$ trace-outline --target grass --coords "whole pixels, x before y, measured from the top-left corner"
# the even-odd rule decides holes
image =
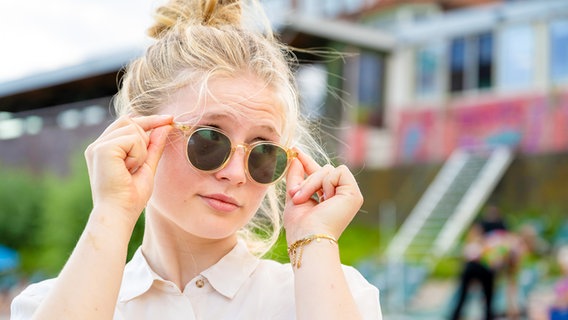
[[[350,225],[343,233],[339,240],[340,254],[342,263],[348,265],[353,265],[360,261],[374,256],[377,257],[380,252],[380,248],[379,244],[380,236],[378,229],[362,225]],[[266,258],[278,261],[283,263],[290,262],[287,253],[287,246],[284,232],[281,233],[277,243],[267,255]]]

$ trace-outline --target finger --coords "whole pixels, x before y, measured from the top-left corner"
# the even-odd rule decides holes
[[[150,142],[147,150],[148,154],[145,163],[148,165],[152,172],[155,172],[160,158],[162,154],[166,144],[167,138],[169,134],[173,127],[165,125],[154,129],[150,135]]]
[[[98,140],[106,139],[125,135],[134,128],[139,134],[142,137],[146,140],[146,144],[148,144],[148,136],[146,132],[151,130],[156,127],[171,123],[173,121],[173,117],[169,115],[159,115],[145,116],[132,118],[128,115],[123,115],[117,119],[106,128],[100,136]]]
[[[339,184],[339,180],[341,179],[341,171],[339,170],[333,170],[332,172],[325,177],[324,178],[322,183],[323,197],[323,201],[329,199],[334,196],[336,192],[336,188]]]
[[[108,135],[113,132],[119,128],[124,127],[131,123],[128,115],[123,115],[115,120],[107,127],[105,129],[102,133],[99,138],[100,139]]]
[[[312,174],[302,183],[301,188],[297,191],[293,197],[293,200],[295,204],[306,202],[311,198],[313,194],[317,193],[322,190],[323,180],[332,172],[333,168],[331,165],[325,165],[325,166],[320,168],[320,169]]]
[[[358,189],[358,184],[353,174],[346,165],[341,165],[336,168],[336,169],[339,174],[337,177],[337,181],[333,183],[338,187],[352,187]]]
[[[108,141],[120,138],[126,136],[131,136],[135,137],[140,140],[144,143],[145,147],[147,147],[149,140],[149,136],[147,132],[140,126],[130,119],[127,119],[122,122],[122,127],[117,127],[112,130],[108,131],[105,136],[101,136],[99,140],[104,141]]]
[[[133,174],[143,165],[145,160],[147,156],[147,151],[144,145],[144,147],[140,146],[135,146],[128,154],[124,161],[126,167],[128,171],[132,174]]]
[[[153,115],[149,116],[144,116],[131,118],[132,121],[138,125],[145,131],[149,131],[155,128],[161,127],[162,126],[171,124],[173,121],[173,116],[169,115]]]
[[[287,195],[292,198],[299,189],[301,185],[304,180],[305,173],[304,168],[302,164],[298,159],[294,158],[291,163],[287,173],[286,179],[286,183]]]
[[[125,167],[129,172],[134,173],[145,161],[147,155],[146,144],[144,140],[136,133],[132,134],[119,137],[109,140],[105,143],[110,149],[114,145],[118,145],[120,150],[117,156],[121,158],[124,162]]]
[[[302,164],[307,174],[310,175],[315,172],[322,168],[321,167],[312,157],[307,154],[303,152],[298,150],[298,154],[297,158]]]
[[[122,128],[133,126],[139,130],[140,134],[144,134],[154,128],[160,126],[167,124],[171,124],[173,120],[173,116],[169,115],[157,115],[147,116],[131,117],[128,115],[123,115],[117,119],[106,128],[100,136],[100,138],[104,138],[112,135]]]
[[[340,196],[344,196],[350,198],[354,203],[359,201],[362,205],[363,198],[360,189],[356,180],[352,173],[344,164],[335,168],[338,173],[337,180],[333,182],[336,185],[335,190],[335,195]]]

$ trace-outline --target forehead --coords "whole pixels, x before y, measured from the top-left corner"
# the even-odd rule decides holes
[[[264,117],[261,112],[257,117],[253,116],[248,112],[244,112],[237,111],[237,108],[226,106],[216,106],[204,111],[204,113],[200,116],[199,121],[203,123],[210,123],[214,124],[219,123],[228,123],[241,124],[251,128],[260,129],[264,132],[277,135],[281,135],[277,123],[270,114]],[[250,122],[247,124],[242,122]]]
[[[178,121],[191,122],[203,120],[212,121],[231,121],[245,125],[268,127],[278,133],[282,131],[284,116],[283,108],[273,89],[253,76],[246,75],[236,78],[222,78],[210,79],[206,87],[187,86],[177,91],[171,98],[169,104],[165,106],[163,111],[178,117]]]

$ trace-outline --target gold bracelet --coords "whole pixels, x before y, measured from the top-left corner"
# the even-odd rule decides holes
[[[301,268],[301,262],[303,250],[303,247],[308,244],[315,240],[320,243],[321,239],[326,239],[330,241],[330,243],[336,243],[337,245],[337,240],[333,236],[326,234],[313,234],[298,240],[291,244],[288,248],[288,252],[292,266],[297,268]]]

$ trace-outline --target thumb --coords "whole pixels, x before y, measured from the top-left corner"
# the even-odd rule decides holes
[[[304,180],[305,171],[303,165],[298,159],[294,158],[291,163],[287,173],[286,180],[286,184],[287,198],[292,198],[297,191],[299,187]]]

